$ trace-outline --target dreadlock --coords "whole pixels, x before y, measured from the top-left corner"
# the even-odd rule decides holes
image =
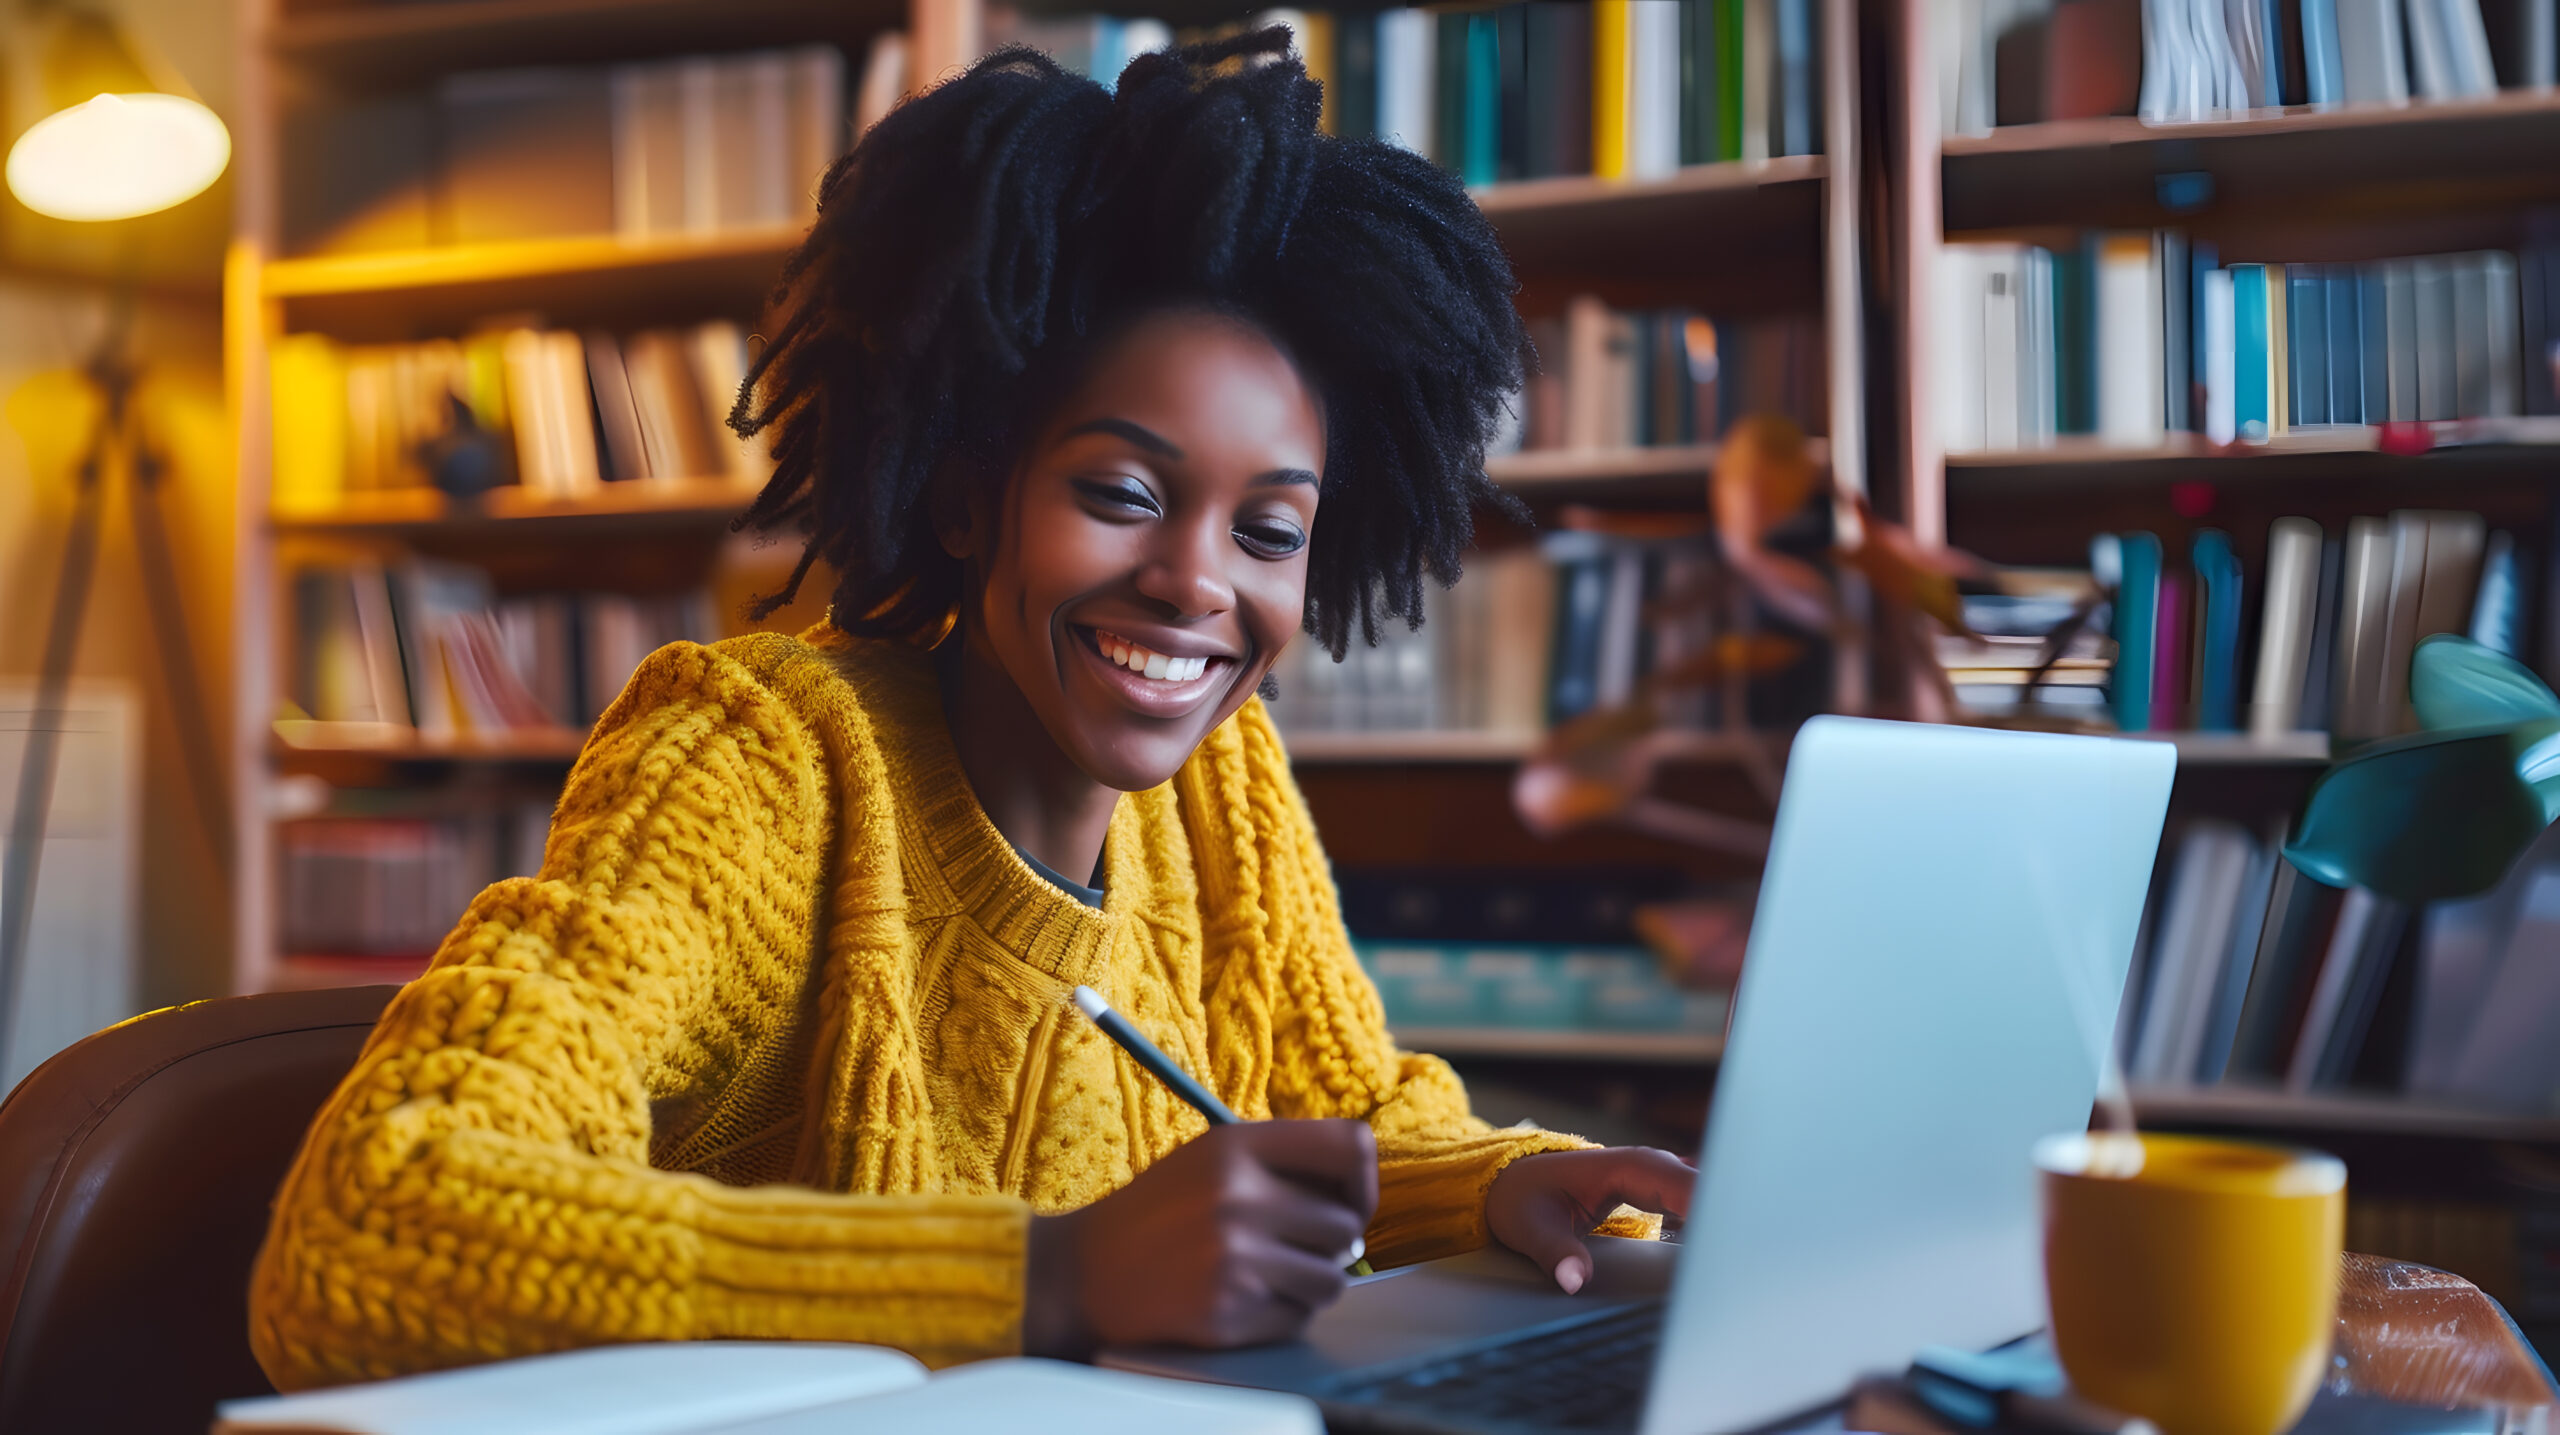
[[[1327,439],[1320,536],[1310,550],[1305,628],[1339,659],[1354,629],[1374,644],[1383,618],[1419,624],[1425,576],[1454,583],[1478,505],[1519,512],[1483,473],[1483,451],[1528,353],[1509,266],[1490,227],[1453,177],[1404,148],[1319,134],[1320,87],[1288,53],[1288,31],[1275,28],[1132,60],[1112,92],[1025,48],[1005,49],[893,111],[825,175],[814,229],[783,271],[775,328],[729,418],[741,436],[773,429],[774,476],[740,524],[805,533],[807,546],[786,587],[758,604],[758,616],[790,600],[821,558],[841,575],[833,615],[847,629],[887,637],[936,623],[959,599],[963,572],[933,540],[926,493],[941,474],[980,484],[1003,480],[1056,378],[1042,373],[1151,309],[1200,304],[1247,318],[1295,360],[1322,399]]]

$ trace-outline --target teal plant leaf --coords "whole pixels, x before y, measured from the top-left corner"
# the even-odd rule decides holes
[[[2333,886],[2359,885],[2410,903],[2476,895],[2495,885],[2527,846],[2560,816],[2560,700],[2524,665],[2466,638],[2440,634],[2421,643],[2412,661],[2412,702],[2426,731],[2368,744],[2333,764],[2316,785],[2286,857],[2304,875]]]
[[[2463,637],[2439,633],[2420,642],[2412,660],[2411,695],[2421,726],[2431,732],[2521,724],[2560,718],[2560,700],[2531,670],[2513,658]]]

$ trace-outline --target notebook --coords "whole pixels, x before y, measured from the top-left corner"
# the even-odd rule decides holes
[[[1045,1435],[1118,1435],[1131,1430],[1180,1430],[1211,1435],[1323,1435],[1316,1405],[1298,1396],[1179,1382],[1040,1359],[996,1360],[932,1375],[909,1355],[877,1347],[809,1342],[682,1342],[603,1347],[296,1394],[224,1402],[212,1435],[668,1435],[797,1435],[853,1429],[924,1430],[950,1435],[1039,1430]]]

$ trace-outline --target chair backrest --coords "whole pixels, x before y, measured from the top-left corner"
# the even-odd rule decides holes
[[[246,1286],[276,1190],[318,1108],[345,1074],[395,987],[375,986],[218,999],[150,1014],[85,1038],[39,1067],[0,1106],[0,1415],[0,1431],[85,1429],[203,1431],[218,1400],[270,1392],[247,1344]]]

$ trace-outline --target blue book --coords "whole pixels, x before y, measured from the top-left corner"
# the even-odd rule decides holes
[[[2302,42],[2309,102],[2316,105],[2341,103],[2345,100],[2342,58],[2334,0],[2301,0],[2300,11]]]
[[[2284,84],[2284,29],[2280,16],[2281,0],[2258,0],[2260,12],[2261,68],[2263,79],[2263,104],[2271,108],[2297,98],[2286,94]]]
[[[2517,658],[2522,620],[2522,586],[2518,555],[2512,533],[2503,530],[2490,534],[2484,554],[2468,633],[2472,640],[2505,655]]]
[[[2389,368],[2386,288],[2382,272],[2377,266],[2367,265],[2358,269],[2355,281],[2358,303],[2361,356],[2359,377],[2362,393],[2361,422],[2380,425],[2389,419]]]
[[[2238,438],[2263,441],[2271,434],[2272,403],[2282,396],[2269,393],[2270,343],[2267,268],[2262,264],[2231,265],[2234,312],[2234,423]]]
[[[2330,423],[2329,399],[2326,283],[2319,266],[2295,265],[2287,267],[2288,380],[2291,421],[2295,426]]]
[[[2329,416],[2332,423],[2351,424],[2362,423],[2362,348],[2358,280],[2352,268],[2330,269],[2325,285],[2328,301],[2328,352]]]
[[[2189,280],[2186,292],[2190,311],[2187,332],[2190,349],[2188,364],[2191,383],[2190,396],[2190,429],[2200,433],[2206,430],[2207,418],[2204,392],[2206,357],[2202,350],[2207,330],[2205,312],[2206,275],[2220,268],[2217,244],[2199,240],[2191,243],[2188,256]]]
[[[2191,559],[2198,590],[2197,605],[2202,617],[2202,642],[2198,660],[2197,729],[2209,732],[2238,731],[2238,653],[2242,618],[2242,572],[2228,535],[2216,529],[2204,529],[2193,539]]]
[[[2143,732],[2151,728],[2151,699],[2154,686],[2161,548],[2158,537],[2144,531],[2122,535],[2120,542],[2122,576],[2112,606],[2112,619],[2118,655],[2111,677],[2112,705],[2120,731]]]

